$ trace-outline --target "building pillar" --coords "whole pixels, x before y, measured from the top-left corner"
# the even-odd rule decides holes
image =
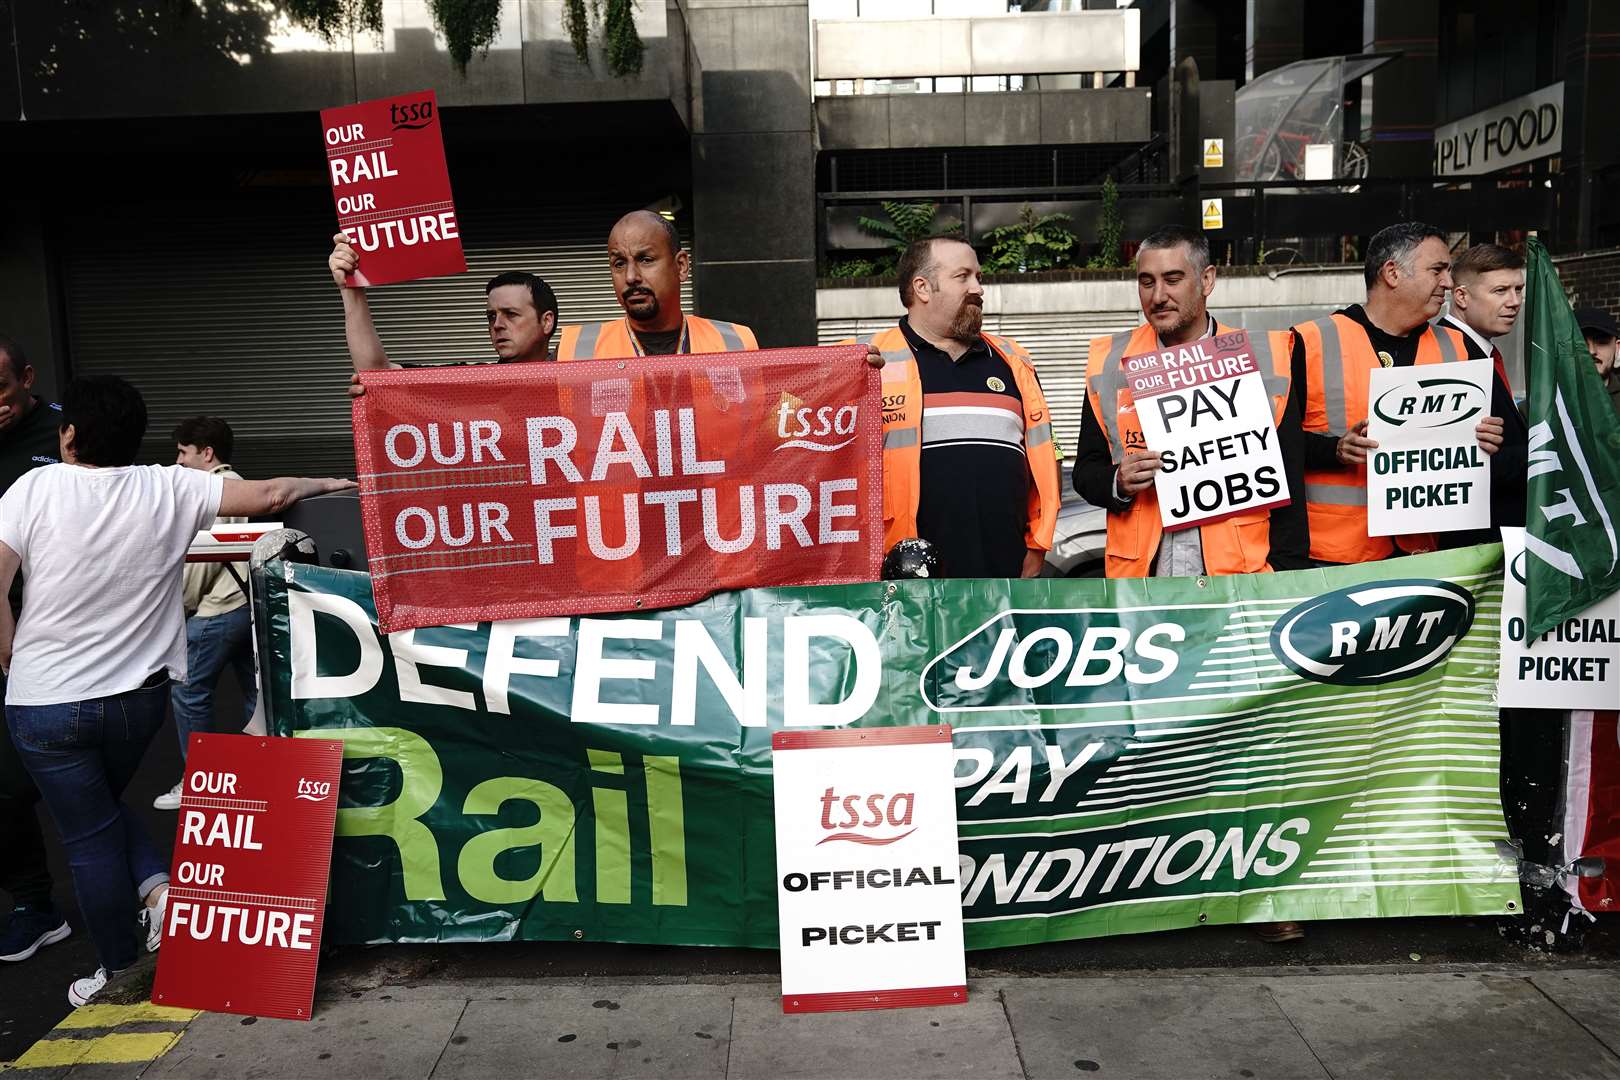
[[[1205,0],[1170,0],[1169,11],[1170,58],[1169,65],[1172,73],[1182,60],[1190,57],[1195,61],[1199,74],[1210,79],[1218,76],[1217,56],[1219,47],[1219,20],[1217,6]]]
[[[751,325],[763,347],[810,345],[816,339],[815,160],[810,74],[810,30],[807,0],[685,0],[692,100],[691,108],[695,286],[699,314]]]
[[[1430,175],[1433,163],[1433,137],[1438,89],[1438,0],[1366,0],[1364,22],[1364,52],[1398,52],[1403,55],[1363,80],[1363,110],[1362,137],[1369,151],[1369,173],[1373,176],[1413,177]]]
[[[1247,0],[1245,36],[1245,80],[1250,81],[1267,72],[1304,58],[1304,5],[1294,0]]]
[[[1564,130],[1560,158],[1562,192],[1557,246],[1571,252],[1620,242],[1620,178],[1604,168],[1620,161],[1620,129],[1614,124],[1614,103],[1620,99],[1620,59],[1610,43],[1620,39],[1620,6],[1600,0],[1568,0],[1563,45],[1566,57]]]

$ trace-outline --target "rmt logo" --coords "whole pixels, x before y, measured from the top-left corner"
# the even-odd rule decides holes
[[[299,778],[297,786],[296,798],[313,802],[325,801],[332,796],[331,783],[326,781],[316,781],[305,778]]]
[[[1415,677],[1442,662],[1471,626],[1476,607],[1472,593],[1451,583],[1432,579],[1386,581],[1342,589],[1303,602],[1278,619],[1269,641],[1275,657],[1298,674],[1313,681],[1342,686],[1374,685]]]

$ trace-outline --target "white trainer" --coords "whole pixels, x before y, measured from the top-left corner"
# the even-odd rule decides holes
[[[106,986],[109,977],[105,968],[98,968],[94,975],[75,980],[68,989],[68,999],[74,1008],[84,1006],[99,992]]]
[[[183,783],[179,781],[171,790],[157,796],[153,801],[153,809],[174,811],[180,809]]]
[[[161,891],[155,905],[143,905],[139,915],[140,921],[146,926],[146,948],[148,952],[155,952],[161,947],[168,895],[167,884],[156,887]]]

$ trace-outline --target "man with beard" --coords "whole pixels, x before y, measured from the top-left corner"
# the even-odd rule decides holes
[[[1501,541],[1500,528],[1525,526],[1528,459],[1528,428],[1515,403],[1502,355],[1491,340],[1511,333],[1525,296],[1525,259],[1519,254],[1491,242],[1470,246],[1450,267],[1454,285],[1450,298],[1450,311],[1439,322],[1460,332],[1466,340],[1467,358],[1493,360],[1492,413],[1503,421],[1503,442],[1490,461],[1491,525],[1486,529],[1456,531],[1437,534],[1440,547],[1455,548]]]
[[[661,215],[639,209],[623,216],[609,233],[608,254],[615,292],[626,317],[610,322],[562,327],[557,359],[562,360],[754,350],[759,347],[753,333],[747,326],[684,314],[681,302],[681,286],[690,276],[691,256],[682,249],[675,226]]]
[[[1310,519],[1311,558],[1319,564],[1350,564],[1436,549],[1435,537],[1428,534],[1394,537],[1367,535],[1367,461],[1377,442],[1367,437],[1370,372],[1375,369],[1466,360],[1468,353],[1464,334],[1448,326],[1430,326],[1453,286],[1450,251],[1444,233],[1430,225],[1410,221],[1386,227],[1369,240],[1364,268],[1368,300],[1294,328],[1294,378],[1306,380],[1304,419],[1306,459],[1305,489]],[[1481,450],[1491,456],[1503,445],[1504,420],[1494,415],[1481,420],[1474,431]]]
[[[949,578],[1037,576],[1052,542],[1059,505],[1059,475],[1048,410],[1029,354],[1015,341],[981,332],[983,292],[977,255],[970,245],[947,237],[912,242],[899,261],[899,295],[906,312],[895,328],[879,332],[870,342],[883,357],[885,550],[904,538],[921,537],[935,546]]]
[[[1154,485],[1162,460],[1145,442],[1123,366],[1123,360],[1236,331],[1211,317],[1205,304],[1217,280],[1206,237],[1199,231],[1168,225],[1144,239],[1136,257],[1139,300],[1147,322],[1131,333],[1094,338],[1088,351],[1087,406],[1079,438],[1072,482],[1086,501],[1107,510],[1106,575],[1113,577],[1221,575],[1307,568],[1309,543],[1302,474],[1301,383],[1291,377],[1291,336],[1284,331],[1251,334],[1251,347],[1263,374],[1292,501],[1285,507],[1247,511],[1195,528],[1165,533]]]

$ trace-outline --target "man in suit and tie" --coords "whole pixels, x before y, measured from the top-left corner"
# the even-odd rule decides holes
[[[1522,308],[1525,294],[1525,260],[1520,254],[1493,243],[1474,244],[1454,260],[1450,271],[1455,286],[1451,289],[1449,311],[1438,321],[1461,332],[1466,341],[1469,359],[1493,360],[1492,415],[1503,419],[1503,443],[1491,459],[1491,528],[1436,534],[1441,548],[1452,548],[1499,541],[1501,527],[1524,527],[1528,460],[1528,430],[1522,415],[1516,407],[1502,355],[1492,340],[1510,333]]]

